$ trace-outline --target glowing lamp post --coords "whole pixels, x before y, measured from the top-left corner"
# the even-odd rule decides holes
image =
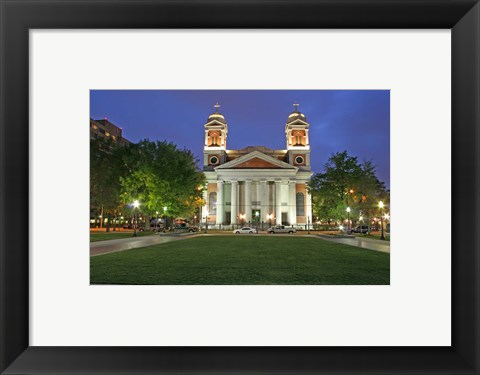
[[[350,207],[347,207],[346,212],[347,210],[347,234],[350,233],[350,217],[349,219],[350,215],[351,209]]]
[[[384,208],[384,204],[383,201],[380,201],[379,203],[379,207],[381,210],[381,217],[380,215],[381,223],[381,240],[385,240],[383,224],[383,216],[384,216],[383,212]]]
[[[135,200],[132,204],[132,205],[134,209],[134,222],[135,220],[134,226],[134,230],[133,237],[137,237],[137,233],[136,233],[138,222],[136,208],[137,210],[140,205],[140,204],[138,200]]]
[[[166,230],[167,222],[166,217],[167,211],[167,207],[165,206],[164,205],[163,210],[164,224],[164,228],[163,232],[167,231]]]

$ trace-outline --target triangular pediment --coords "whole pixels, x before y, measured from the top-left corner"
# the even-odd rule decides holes
[[[300,119],[296,119],[292,121],[287,123],[286,125],[288,126],[295,125],[309,126],[309,122],[308,124],[307,122]]]
[[[232,169],[283,169],[298,170],[298,168],[291,165],[268,155],[262,153],[258,151],[255,151],[250,153],[215,168],[215,170]]]

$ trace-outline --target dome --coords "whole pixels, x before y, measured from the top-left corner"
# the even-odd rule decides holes
[[[224,124],[226,124],[226,121],[223,115],[218,112],[216,112],[212,114],[208,117],[207,123],[215,120]]]
[[[288,123],[292,122],[299,119],[305,122],[307,121],[306,118],[306,116],[302,113],[296,110],[289,115],[287,122]]]

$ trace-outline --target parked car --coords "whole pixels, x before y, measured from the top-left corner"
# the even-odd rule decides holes
[[[352,233],[367,234],[368,232],[368,226],[366,225],[361,225],[356,227],[351,230]]]
[[[199,230],[199,228],[195,226],[191,226],[186,223],[182,223],[174,226],[174,231],[177,232],[191,232],[189,233],[198,232]]]
[[[237,229],[232,232],[235,234],[258,234],[258,230],[256,228],[246,227],[242,227],[241,229]]]
[[[276,225],[276,226],[268,228],[268,232],[269,234],[284,233],[292,234],[296,232],[296,229],[292,227],[288,227],[283,225]]]
[[[153,232],[160,232],[165,230],[165,220],[163,219],[158,218],[154,218],[150,220],[150,227]]]

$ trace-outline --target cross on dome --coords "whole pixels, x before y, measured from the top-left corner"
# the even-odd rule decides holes
[[[298,106],[300,105],[296,102],[295,101],[293,105],[295,109],[294,110],[294,111],[298,111]]]
[[[215,109],[218,114],[218,108],[219,110],[220,106],[218,102],[218,100],[214,106]]]

